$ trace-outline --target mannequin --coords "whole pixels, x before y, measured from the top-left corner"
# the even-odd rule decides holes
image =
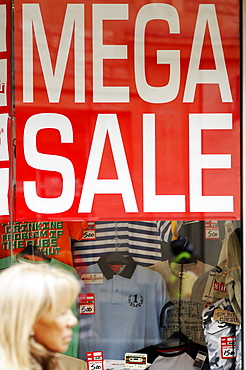
[[[180,324],[183,334],[185,335],[191,340],[202,345],[205,345],[204,336],[202,326],[202,319],[201,304],[190,300],[193,285],[199,276],[205,272],[211,270],[213,266],[204,263],[197,258],[194,246],[186,235],[180,235],[177,239],[172,241],[170,247],[173,256],[170,260],[165,260],[149,267],[151,269],[160,273],[165,279],[170,299],[176,307],[176,309],[172,311],[169,317],[167,329],[164,332],[164,339],[168,338],[175,332],[180,330]],[[178,315],[178,311],[179,309],[180,315]],[[177,319],[180,316],[180,320]]]

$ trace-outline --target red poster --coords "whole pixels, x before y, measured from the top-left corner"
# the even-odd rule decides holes
[[[10,39],[11,35],[10,28],[11,30],[10,21],[10,1],[5,0],[0,0],[0,185],[0,221],[8,221],[10,213],[10,178],[10,121],[11,107],[10,98],[11,88],[10,77],[11,73],[10,68],[10,50],[11,44]]]
[[[240,73],[239,2],[234,0],[222,1],[198,0],[154,2],[145,0],[111,1],[52,0],[31,0],[27,1],[15,0],[15,81],[16,85],[17,183],[16,193],[17,219],[92,220],[177,219],[181,220],[240,219]]]

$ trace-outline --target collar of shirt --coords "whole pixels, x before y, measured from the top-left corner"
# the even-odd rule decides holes
[[[128,261],[124,268],[119,274],[121,276],[130,279],[132,276],[134,272],[137,265],[136,263],[131,256],[127,256],[129,257],[126,257]],[[98,264],[103,274],[106,278],[107,280],[112,279],[115,274],[116,276],[116,273],[110,268],[106,262],[106,256],[101,256],[100,260],[99,258]]]

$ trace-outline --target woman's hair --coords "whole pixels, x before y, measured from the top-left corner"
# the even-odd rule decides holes
[[[23,370],[30,369],[29,364],[29,339],[34,323],[46,314],[50,310],[55,313],[71,307],[75,301],[80,289],[80,285],[78,281],[72,274],[60,269],[48,266],[32,265],[28,262],[11,267],[0,273],[0,295],[1,293],[0,305],[0,368],[11,370]]]

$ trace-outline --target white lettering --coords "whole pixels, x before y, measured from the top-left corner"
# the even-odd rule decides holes
[[[233,196],[202,196],[202,169],[214,169],[231,168],[231,155],[227,154],[220,155],[218,154],[202,154],[202,143],[201,132],[203,129],[208,130],[213,130],[232,129],[232,114],[189,114],[189,152],[190,160],[189,158],[190,168],[190,212],[233,212]]]
[[[128,4],[93,4],[93,102],[129,102],[129,87],[125,87],[119,86],[115,87],[111,86],[103,86],[103,63],[104,59],[127,59],[127,45],[103,45],[103,20],[128,20]]]
[[[1,185],[0,196],[0,215],[9,215],[8,193],[9,185],[9,169],[7,168],[1,168],[0,171],[0,181]]]
[[[39,213],[51,214],[63,212],[69,209],[72,205],[75,193],[75,178],[74,167],[70,160],[61,156],[51,155],[40,153],[37,151],[36,138],[40,129],[51,128],[59,130],[62,143],[73,143],[73,136],[72,125],[68,118],[62,115],[53,113],[45,113],[43,114],[38,114],[31,117],[27,120],[24,132],[24,153],[26,161],[30,166],[36,169],[50,171],[55,171],[60,173],[63,179],[62,192],[59,197],[51,198],[45,198],[38,196],[36,188],[36,181],[24,181],[24,196],[26,203],[30,210]]]
[[[225,62],[222,45],[216,13],[215,6],[214,4],[200,4],[198,14],[194,36],[188,72],[183,101],[186,102],[194,102],[195,89],[197,84],[218,84],[223,102],[232,102],[232,97]],[[206,25],[207,23],[210,33],[211,43],[213,51],[216,69],[214,70],[199,70],[199,66],[201,58],[202,48],[205,35]]]
[[[0,114],[0,161],[5,161],[9,160],[8,142],[8,138],[7,134],[8,130],[8,114],[6,113],[2,114]]]
[[[0,106],[7,106],[7,59],[3,59],[1,60],[0,61]]]
[[[49,49],[39,4],[23,4],[23,102],[34,102],[34,85],[34,75],[33,36],[35,38],[48,96],[49,102],[55,103],[59,102],[73,34],[74,31],[74,76],[75,102],[85,102],[85,55],[84,4],[68,4],[65,15],[54,71],[52,66]],[[156,50],[156,64],[168,64],[170,68],[169,82],[164,86],[152,86],[147,82],[146,73],[146,67],[145,36],[147,24],[154,20],[162,20],[167,22],[170,30],[170,34],[180,34],[180,24],[178,12],[172,5],[161,3],[150,3],[141,7],[136,17],[134,40],[134,68],[136,88],[140,97],[146,102],[156,104],[168,103],[177,97],[180,87],[180,50]],[[194,102],[196,88],[197,84],[217,84],[220,90],[222,102],[232,102],[232,96],[229,83],[216,11],[214,4],[200,4],[198,12],[185,88],[183,102]],[[110,102],[115,103],[130,102],[130,86],[104,86],[104,61],[115,59],[128,59],[128,52],[127,45],[109,45],[103,43],[104,33],[104,20],[129,20],[129,4],[92,4],[92,36],[93,102]],[[215,66],[214,70],[199,69],[206,28],[208,26],[214,58]]]
[[[156,155],[155,150],[155,114],[144,114],[143,117],[143,180],[144,202],[144,212],[185,212],[185,195],[156,195],[156,163],[155,159]]]
[[[95,194],[121,194],[126,212],[138,212],[138,210],[133,188],[126,157],[124,147],[116,114],[99,114],[97,120],[90,152],[81,198],[78,212],[83,213],[90,213],[91,211]],[[107,133],[109,137],[118,178],[119,179],[98,179],[99,172],[102,159],[103,151]]]
[[[49,102],[59,102],[67,62],[69,53],[73,30],[74,27],[74,66],[75,102],[85,102],[85,88],[84,65],[85,61],[84,42],[84,4],[68,4],[67,7],[60,41],[54,74],[51,62],[48,45],[46,37],[39,4],[23,4],[23,102],[34,102],[33,93],[33,28],[36,39],[37,47],[44,76]]]
[[[157,64],[170,64],[170,76],[168,84],[166,86],[158,87],[151,86],[147,83],[145,71],[145,29],[148,22],[155,19],[160,19],[165,20],[168,22],[170,29],[170,33],[179,33],[180,31],[178,14],[175,8],[168,4],[162,4],[154,3],[152,4],[148,4],[142,7],[139,12],[137,17],[135,31],[135,58],[134,63],[136,83],[137,89],[139,94],[142,99],[150,103],[164,103],[169,102],[175,99],[178,93],[180,81],[180,51],[170,50],[157,50]]]
[[[0,185],[1,183],[0,190],[0,215],[9,215],[8,193],[9,187],[9,169],[7,168],[1,168],[0,171]],[[9,159],[8,141],[7,137],[8,127],[8,114],[1,114],[0,117],[0,161],[8,161]]]
[[[0,7],[0,52],[3,52],[7,50],[6,45],[6,6],[5,4],[1,4]]]
[[[7,88],[7,59],[1,59],[0,62],[0,106],[6,106],[7,104],[7,92],[6,94]],[[6,5],[2,4],[0,6],[0,52],[4,52],[7,50],[6,39]]]

